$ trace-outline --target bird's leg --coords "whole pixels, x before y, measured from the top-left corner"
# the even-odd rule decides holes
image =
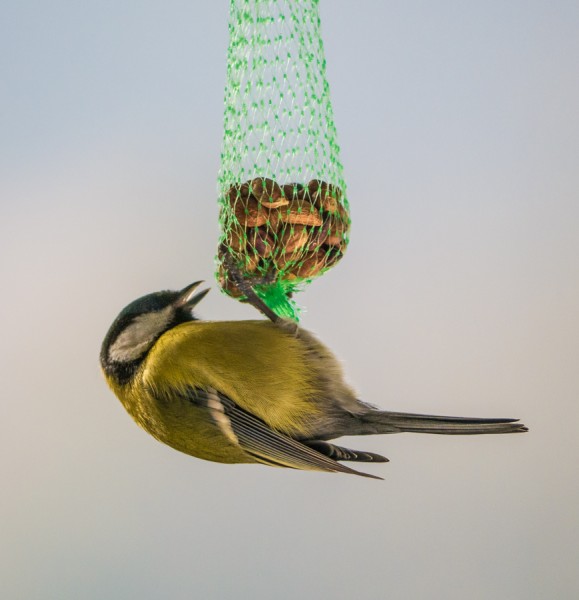
[[[272,271],[260,278],[253,277],[249,279],[244,278],[237,266],[235,265],[230,257],[226,257],[224,264],[231,279],[242,293],[246,296],[247,302],[267,317],[268,319],[291,335],[297,335],[299,327],[297,323],[290,319],[283,318],[278,315],[259,297],[254,288],[254,284],[263,285],[272,284],[275,280],[275,275]]]
[[[261,312],[274,323],[278,324],[278,323],[284,320],[278,315],[258,296],[253,287],[248,281],[242,279],[235,282],[236,284],[241,291],[246,296],[248,303]]]
[[[284,320],[275,313],[258,295],[255,291],[252,284],[246,279],[242,275],[238,268],[232,264],[232,261],[228,260],[226,266],[228,272],[230,277],[242,293],[246,296],[248,303],[261,312],[274,323],[277,323]],[[268,279],[264,278],[263,282],[266,283]]]

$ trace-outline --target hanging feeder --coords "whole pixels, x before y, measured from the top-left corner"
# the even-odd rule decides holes
[[[327,79],[317,0],[231,0],[223,146],[219,176],[220,236],[217,260],[219,284],[228,295],[244,300],[244,286],[249,285],[276,314],[297,320],[297,311],[291,295],[336,264],[346,251],[350,223],[349,208]]]

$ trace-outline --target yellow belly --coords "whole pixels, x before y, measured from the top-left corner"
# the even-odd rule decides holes
[[[322,392],[317,385],[321,378],[303,343],[273,324],[265,321],[206,322],[195,321],[180,325],[164,334],[152,348],[143,366],[143,381],[148,385],[182,390],[188,387],[214,388],[234,401],[237,405],[260,418],[273,428],[291,435],[307,433],[308,424],[320,413],[315,401]]]
[[[207,409],[194,404],[185,396],[188,390],[213,388],[226,395],[240,407],[260,418],[273,428],[291,435],[305,436],[319,412],[314,399],[321,393],[316,386],[319,375],[308,358],[306,349],[298,339],[266,321],[206,322],[195,321],[182,324],[166,332],[152,347],[131,385],[119,388],[108,382],[127,410],[138,424],[160,441],[180,451],[203,459],[227,463],[257,462],[220,430]]]

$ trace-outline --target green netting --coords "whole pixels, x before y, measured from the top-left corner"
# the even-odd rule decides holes
[[[223,289],[232,296],[244,298],[238,286],[240,279],[250,283],[270,307],[280,315],[297,319],[295,308],[289,299],[294,291],[324,272],[340,259],[346,249],[350,222],[344,178],[329,92],[317,0],[231,0],[225,98],[224,136],[219,177],[220,222],[222,230],[218,254],[218,278]]]

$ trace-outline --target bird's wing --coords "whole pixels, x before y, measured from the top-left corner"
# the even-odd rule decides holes
[[[354,474],[366,477],[378,479],[382,478],[354,470],[330,458],[292,438],[269,427],[265,422],[237,406],[231,399],[213,388],[193,388],[187,394],[187,398],[196,404],[202,404],[208,409],[214,422],[230,440],[237,444],[257,461],[268,465],[305,470],[313,470]]]

